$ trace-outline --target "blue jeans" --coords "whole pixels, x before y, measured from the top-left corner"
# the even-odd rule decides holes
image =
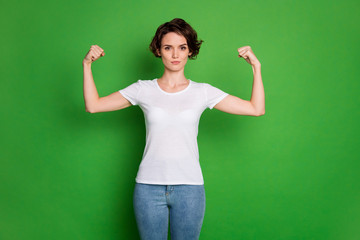
[[[133,201],[135,216],[140,236],[142,240],[167,240],[169,219],[170,221],[170,231],[172,240],[194,240],[199,238],[205,211],[205,192],[204,185],[160,185],[136,183],[134,191]]]

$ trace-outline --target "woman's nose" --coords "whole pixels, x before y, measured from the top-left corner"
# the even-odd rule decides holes
[[[172,53],[173,58],[177,58],[178,56],[178,51],[177,50],[173,50],[173,55]]]

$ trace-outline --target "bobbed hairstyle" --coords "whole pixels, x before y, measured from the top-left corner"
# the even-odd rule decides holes
[[[156,32],[149,46],[150,50],[156,57],[160,58],[157,52],[161,47],[161,42],[164,35],[170,32],[174,32],[185,37],[187,41],[187,43],[189,50],[192,54],[187,58],[191,59],[195,59],[199,53],[200,47],[203,41],[204,40],[198,40],[196,31],[190,26],[187,22],[180,18],[175,18],[169,22],[166,22],[158,27]]]

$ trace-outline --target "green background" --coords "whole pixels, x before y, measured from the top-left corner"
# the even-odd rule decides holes
[[[159,25],[176,17],[183,18],[192,25],[204,42],[197,60],[188,60],[185,71],[186,77],[197,82],[207,82],[228,93],[246,100],[250,99],[253,78],[251,66],[237,56],[237,48],[249,45],[261,63],[266,100],[266,114],[260,117],[233,115],[216,110],[205,110],[200,121],[198,141],[206,192],[206,210],[200,239],[360,239],[359,114],[359,20],[359,1],[132,1],[8,1],[1,4],[1,91],[0,220],[0,239],[139,239],[132,207],[132,196],[135,178],[145,144],[144,116],[140,108],[135,106],[119,111],[91,114],[86,112],[83,97],[82,61],[92,44],[100,45],[107,54],[92,65],[95,82],[100,96],[105,96],[123,88],[140,79],[153,79],[163,74],[162,59],[156,59],[148,49],[150,41]]]

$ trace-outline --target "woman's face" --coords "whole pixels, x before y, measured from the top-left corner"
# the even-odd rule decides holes
[[[161,43],[160,54],[161,55],[164,66],[167,70],[174,71],[184,70],[183,69],[188,59],[188,58],[191,54],[188,47],[186,38],[185,37],[174,32],[169,32],[163,36]],[[159,55],[159,50],[158,53]]]

